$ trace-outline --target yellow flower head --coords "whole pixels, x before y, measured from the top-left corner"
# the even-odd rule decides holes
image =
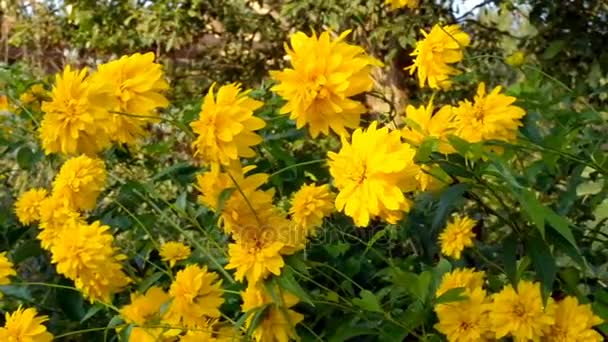
[[[49,98],[50,94],[44,87],[42,84],[38,83],[31,86],[28,90],[24,92],[20,95],[19,100],[22,104],[30,107],[37,111],[40,110],[41,101],[47,100]]]
[[[500,339],[510,334],[516,341],[540,340],[544,333],[555,321],[550,310],[552,305],[548,306],[549,310],[545,310],[542,299],[539,283],[534,283],[527,281],[520,281],[517,286],[517,293],[511,285],[507,286],[500,292],[493,295],[493,300],[489,317],[492,329],[496,334],[496,338]]]
[[[411,9],[416,9],[419,5],[419,0],[385,0],[385,4],[387,4],[391,6],[391,10],[395,10],[401,8],[407,7]]]
[[[328,216],[333,211],[335,196],[329,189],[329,185],[325,184],[320,186],[305,184],[294,194],[291,207],[289,212],[293,222],[304,229],[307,233],[307,235],[314,234],[315,229],[321,225],[324,217]]]
[[[163,261],[169,262],[171,268],[175,265],[177,261],[185,260],[190,256],[191,252],[190,247],[184,244],[179,242],[172,241],[166,243],[161,246],[159,253]]]
[[[149,123],[155,122],[158,115],[155,110],[167,107],[169,103],[162,93],[170,87],[164,78],[164,73],[161,65],[154,62],[155,57],[152,51],[144,54],[137,53],[127,56],[123,56],[119,59],[99,65],[97,72],[91,76],[91,83],[112,87],[114,98],[117,103],[112,110],[123,114],[114,113],[111,117],[112,123],[108,126],[110,138],[120,143],[134,144],[138,138],[145,134],[144,128]]]
[[[253,340],[261,342],[269,341],[284,342],[298,338],[295,331],[295,326],[303,320],[304,316],[291,309],[299,301],[297,297],[290,293],[278,288],[273,289],[281,299],[281,303],[275,303],[269,293],[260,285],[252,285],[250,284],[245,291],[241,293],[243,303],[241,308],[243,312],[249,313],[258,309],[267,304],[271,305],[265,309],[263,317],[253,332]],[[245,322],[245,327],[249,328],[253,321],[254,315],[250,314]]]
[[[40,220],[40,206],[42,202],[47,196],[47,190],[40,188],[35,188],[27,191],[21,195],[15,204],[15,211],[17,216],[19,220],[22,224],[27,225],[36,221]]]
[[[284,262],[281,252],[285,245],[283,242],[268,242],[264,244],[256,244],[245,241],[241,243],[233,243],[228,245],[229,259],[229,263],[224,267],[227,269],[236,269],[235,278],[238,282],[246,278],[250,284],[254,284],[261,280],[265,279],[269,274],[280,275]]]
[[[6,252],[2,252],[1,254],[0,252],[0,285],[6,285],[10,284],[10,276],[15,276],[16,272],[13,267],[14,267],[13,263],[10,261],[6,255]],[[3,295],[1,291],[0,293],[0,297],[1,299]]]
[[[121,290],[131,281],[125,274],[119,261],[125,259],[124,255],[118,254],[113,244],[113,238],[108,226],[102,225],[97,221],[90,225],[79,223],[69,222],[70,226],[63,228],[71,233],[67,234],[59,234],[51,248],[52,262],[56,264],[57,272],[74,281],[75,285],[91,302],[97,300],[109,302],[113,294]]]
[[[39,131],[42,146],[46,154],[54,153],[73,154],[83,153],[92,155],[109,146],[110,142],[106,130],[110,126],[108,113],[104,106],[107,105],[107,88],[92,86],[86,76],[87,70],[76,71],[67,66],[62,74],[57,74],[55,84],[51,93],[51,100],[42,104],[44,115]]]
[[[485,337],[490,330],[490,326],[488,320],[488,312],[489,308],[486,302],[486,294],[484,290],[480,288],[475,288],[467,294],[468,298],[463,300],[437,305],[435,308],[439,322],[434,326],[437,330],[446,336],[448,341],[453,342],[466,342],[487,341]]]
[[[402,218],[403,212],[409,211],[412,202],[404,196],[404,191],[412,191],[418,186],[415,179],[416,167],[413,160],[416,151],[407,144],[401,142],[400,131],[390,131],[386,127],[377,129],[378,122],[374,121],[367,130],[357,129],[353,134],[351,144],[344,138],[339,153],[328,152],[330,172],[339,191],[336,200],[336,209],[353,218],[356,225],[362,227],[367,226],[371,218],[380,217],[391,223],[395,223]]]
[[[458,25],[453,25],[445,26],[435,25],[429,33],[422,31],[425,38],[417,42],[415,50],[411,55],[416,57],[413,65],[407,68],[412,75],[416,70],[421,88],[428,82],[429,87],[436,89],[447,88],[451,85],[450,76],[460,74],[461,71],[449,65],[463,60],[463,49],[470,44],[470,39],[468,35],[462,31]]]
[[[255,151],[250,148],[260,143],[263,139],[253,132],[265,127],[265,122],[261,119],[253,116],[253,112],[262,106],[262,102],[254,100],[248,96],[249,91],[242,92],[239,84],[234,83],[221,87],[214,98],[214,85],[212,85],[202,105],[199,119],[190,124],[197,137],[192,145],[195,150],[195,156],[208,163],[219,163],[227,165],[241,157],[249,158],[255,156]]]
[[[372,65],[382,65],[379,61],[367,55],[363,48],[343,42],[350,31],[346,31],[336,39],[332,39],[329,32],[323,32],[319,37],[315,34],[309,37],[304,32],[297,32],[290,37],[290,47],[286,45],[285,48],[293,68],[288,68],[281,71],[271,71],[270,76],[280,83],[271,88],[287,101],[280,113],[286,114],[291,113],[290,118],[296,121],[296,126],[300,128],[308,124],[311,136],[315,138],[321,133],[328,135],[330,129],[340,135],[347,134],[345,127],[352,128],[358,128],[361,114],[366,113],[366,107],[360,102],[350,99],[354,96],[373,89],[373,81],[370,74]]]
[[[153,327],[147,328],[145,324],[156,325],[160,325],[162,317],[161,309],[164,304],[168,303],[171,299],[168,294],[159,287],[152,287],[147,290],[145,294],[131,293],[131,303],[122,307],[120,310],[121,315],[127,323],[138,325],[132,328],[130,337],[130,341],[139,342],[153,342],[158,341],[165,331],[165,328]]]
[[[500,93],[501,87],[499,86],[493,89],[491,93],[486,94],[485,84],[481,82],[478,87],[477,93],[472,104],[469,100],[460,101],[459,106],[454,108],[455,117],[456,135],[463,139],[473,143],[488,140],[497,140],[512,141],[516,139],[518,127],[523,126],[520,119],[526,114],[523,109],[512,104],[518,99]]]
[[[526,56],[524,52],[520,51],[517,51],[505,58],[505,62],[510,65],[514,67],[518,67],[524,64],[525,62]]]
[[[217,318],[221,314],[219,308],[224,303],[221,286],[222,281],[216,273],[212,272],[208,272],[206,267],[201,268],[196,265],[190,265],[178,272],[175,279],[171,285],[169,293],[173,299],[168,315],[167,319],[171,324],[188,327],[196,327],[205,324],[209,318]]]
[[[91,210],[95,207],[97,198],[105,185],[106,177],[106,172],[104,162],[99,159],[90,158],[84,155],[67,160],[62,166],[53,183],[53,195],[65,203],[65,205],[76,210]]]
[[[451,257],[455,259],[459,259],[463,250],[467,247],[470,247],[474,245],[474,240],[475,236],[473,229],[477,222],[469,217],[467,216],[458,216],[448,223],[446,227],[439,236],[442,254]]]
[[[456,288],[464,288],[465,292],[474,290],[474,289],[483,287],[485,274],[483,271],[476,271],[470,268],[459,268],[443,275],[440,285],[436,292],[436,296],[438,297],[450,290]]]
[[[553,305],[555,310],[554,315],[555,321],[554,325],[547,327],[544,334],[544,338],[548,341],[553,342],[581,342],[585,341],[592,342],[599,342],[604,340],[602,336],[596,331],[592,327],[603,323],[603,320],[594,314],[589,304],[579,304],[576,297],[567,297],[556,303],[551,302],[547,305]]]
[[[430,137],[439,140],[439,151],[445,154],[454,152],[453,147],[447,142],[447,136],[454,130],[453,121],[454,115],[452,106],[442,106],[433,116],[434,108],[432,100],[426,107],[423,105],[417,108],[409,104],[405,109],[408,125],[403,127],[401,133],[405,141],[416,146],[420,146],[424,140]]]
[[[53,340],[53,335],[47,331],[46,327],[42,323],[48,320],[48,316],[37,316],[37,310],[33,308],[22,309],[20,306],[17,310],[12,313],[5,313],[5,325],[0,328],[0,340],[4,341],[43,342],[49,342]]]
[[[42,248],[49,250],[66,227],[71,227],[75,224],[84,224],[84,221],[78,212],[67,206],[63,200],[58,198],[54,195],[43,200],[40,205],[40,223],[39,227],[41,231],[38,236],[38,238],[41,242]]]

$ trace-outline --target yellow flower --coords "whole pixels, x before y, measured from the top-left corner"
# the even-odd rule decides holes
[[[270,304],[263,313],[263,317],[253,331],[253,340],[263,342],[287,342],[290,340],[298,339],[294,327],[303,320],[304,316],[291,309],[299,301],[297,297],[279,288],[273,289],[281,300],[281,303],[275,303],[269,293],[260,285],[250,285],[241,294],[243,301],[241,308],[243,312],[250,313],[260,309],[265,305]],[[254,315],[250,314],[245,322],[245,327],[249,328],[253,322]]]
[[[121,290],[131,281],[125,274],[119,261],[124,260],[126,256],[118,254],[113,245],[113,237],[108,226],[102,225],[97,221],[90,225],[73,222],[68,222],[70,226],[63,228],[71,233],[67,234],[59,234],[51,248],[52,262],[56,264],[57,272],[74,281],[76,287],[92,302],[96,300],[110,302],[113,294]]]
[[[3,111],[8,111],[9,107],[9,104],[8,99],[6,95],[0,95],[0,112]]]
[[[99,65],[97,72],[91,76],[91,82],[97,84],[114,89],[113,95],[118,104],[110,109],[123,114],[114,113],[111,117],[111,123],[108,127],[108,133],[111,139],[120,143],[134,144],[138,138],[145,135],[145,126],[149,123],[156,122],[159,117],[155,109],[167,107],[169,103],[161,93],[169,88],[169,84],[165,81],[162,66],[154,61],[155,55],[150,52],[145,54],[136,53],[128,56],[123,56],[119,59]]]
[[[524,64],[526,56],[525,56],[524,52],[520,51],[517,51],[505,58],[505,62],[510,65],[514,67],[518,67]]]
[[[56,240],[62,233],[65,227],[70,227],[74,224],[84,224],[84,221],[78,212],[66,206],[63,200],[60,199],[55,196],[51,196],[43,200],[40,205],[40,223],[39,227],[41,231],[38,236],[38,238],[41,242],[41,247],[48,250],[53,246]]]
[[[159,253],[163,261],[168,261],[172,268],[176,263],[178,261],[187,259],[191,253],[190,247],[179,242],[172,241],[166,243],[161,246]]]
[[[13,268],[14,266],[12,262],[10,261],[6,255],[6,252],[2,252],[1,254],[0,252],[0,285],[6,285],[10,284],[10,280],[9,277],[11,276],[15,276],[16,272]],[[2,292],[0,292],[0,298],[4,297],[3,296]]]
[[[379,61],[367,55],[363,48],[343,42],[350,31],[346,31],[336,39],[330,39],[330,32],[323,32],[318,38],[315,33],[310,37],[302,32],[297,32],[290,37],[290,46],[284,46],[293,68],[288,68],[281,71],[271,71],[270,76],[279,83],[271,89],[276,92],[287,101],[281,111],[282,115],[290,113],[290,118],[296,121],[296,127],[300,128],[308,124],[311,136],[315,138],[321,133],[328,135],[330,129],[340,135],[347,134],[345,127],[354,128],[359,126],[360,116],[367,111],[365,106],[360,102],[350,98],[372,89],[373,83],[370,73],[372,65],[382,65]]]
[[[476,271],[470,268],[459,268],[443,275],[439,288],[436,291],[436,296],[438,297],[450,290],[456,288],[463,288],[467,291],[472,291],[477,288],[483,287],[485,274],[483,271]]]
[[[21,195],[15,204],[15,211],[18,218],[21,223],[25,225],[28,225],[40,219],[40,206],[42,202],[47,196],[47,190],[40,188],[35,188],[27,191]]]
[[[419,0],[385,0],[385,4],[389,4],[390,5],[392,10],[395,10],[400,8],[407,7],[411,9],[416,9],[419,5]]]
[[[106,172],[103,160],[90,158],[84,155],[67,160],[62,166],[53,183],[53,195],[65,203],[65,205],[76,210],[91,210],[95,207],[97,197],[103,189],[106,179]]]
[[[88,154],[94,154],[109,146],[110,142],[106,130],[110,125],[108,114],[104,106],[108,103],[107,88],[92,86],[86,76],[88,70],[72,71],[68,65],[63,72],[63,75],[57,74],[55,84],[51,93],[51,100],[42,104],[44,115],[39,131],[42,146],[46,154],[54,153],[75,154],[83,153]]]
[[[131,303],[121,308],[119,312],[127,323],[137,325],[132,328],[129,340],[135,342],[154,342],[159,340],[165,331],[165,328],[153,327],[147,328],[145,324],[155,325],[159,325],[162,315],[161,310],[162,306],[170,301],[169,295],[159,287],[151,287],[143,294],[131,293]]]
[[[374,121],[367,130],[357,129],[352,136],[352,144],[343,138],[341,150],[337,153],[328,152],[330,173],[334,179],[339,192],[336,199],[336,209],[353,218],[356,225],[363,227],[367,226],[371,218],[378,216],[391,223],[395,223],[402,218],[402,214],[410,209],[411,201],[404,196],[403,191],[412,191],[418,186],[415,179],[416,167],[413,160],[416,151],[407,144],[401,142],[399,130],[390,132],[386,127],[377,129],[378,122]]]
[[[605,340],[597,331],[593,330],[593,326],[602,324],[603,320],[594,314],[589,304],[579,304],[576,297],[567,297],[556,303],[548,303],[555,306],[555,323],[546,329],[544,335],[544,340],[551,342],[599,342]]]
[[[463,139],[473,143],[488,140],[497,140],[512,141],[516,139],[518,127],[522,126],[520,119],[526,114],[523,109],[512,104],[516,101],[515,97],[500,94],[501,87],[499,86],[493,89],[492,92],[486,95],[485,83],[481,82],[478,87],[477,93],[472,104],[469,100],[460,101],[459,106],[454,108],[455,117],[456,135]]]
[[[517,293],[511,285],[507,286],[500,292],[493,295],[493,300],[489,317],[492,329],[496,334],[496,338],[500,339],[510,334],[516,341],[540,340],[544,333],[555,321],[551,312],[546,311],[543,303],[539,284],[526,281],[520,281],[517,286]],[[551,309],[551,304],[547,309]]]
[[[462,31],[458,25],[453,25],[445,26],[435,25],[429,33],[422,31],[425,38],[417,42],[415,50],[411,55],[416,57],[413,65],[406,68],[412,74],[417,70],[420,88],[424,87],[427,80],[429,87],[437,89],[447,88],[451,85],[450,76],[460,74],[461,71],[449,65],[463,60],[463,49],[470,44],[470,39],[468,35]]]
[[[439,235],[439,239],[441,243],[441,248],[442,254],[451,257],[455,259],[459,259],[463,250],[467,247],[470,247],[474,245],[475,234],[473,229],[477,222],[469,217],[467,216],[458,216],[453,219]]]
[[[325,184],[320,186],[305,184],[297,191],[293,197],[290,212],[292,221],[306,231],[307,235],[314,234],[316,228],[321,226],[324,217],[328,216],[333,211],[335,196],[329,189],[329,185]]]
[[[484,336],[490,331],[490,326],[488,320],[488,312],[489,308],[486,303],[486,292],[481,288],[475,288],[467,293],[468,298],[460,301],[451,302],[437,305],[435,308],[439,322],[434,326],[438,331],[445,335],[450,342],[469,342],[484,341],[489,340]]]
[[[47,100],[49,96],[49,92],[46,90],[42,84],[38,83],[33,85],[26,91],[20,95],[19,100],[23,105],[27,105],[37,111],[40,110],[41,101]]]
[[[168,315],[167,320],[172,324],[191,328],[205,325],[208,318],[217,318],[221,314],[219,308],[224,303],[221,286],[222,281],[216,273],[212,272],[208,272],[206,267],[201,268],[196,265],[190,265],[178,272],[175,279],[171,285],[169,293],[173,299]]]
[[[233,243],[228,245],[229,258],[229,262],[225,267],[227,270],[236,269],[235,278],[238,282],[246,278],[249,283],[252,284],[264,279],[271,273],[275,275],[280,275],[284,262],[281,252],[285,245],[280,242],[271,242],[263,244],[252,243],[247,241],[240,243]]]
[[[21,309],[21,305],[17,310],[12,313],[5,313],[5,325],[0,328],[0,340],[10,342],[49,342],[53,340],[53,335],[47,331],[46,327],[41,324],[48,320],[48,316],[37,316],[37,310],[34,308]]]
[[[213,93],[214,85],[212,85],[202,105],[199,119],[190,124],[197,137],[192,145],[195,150],[195,156],[208,163],[220,163],[228,166],[231,161],[236,161],[240,157],[250,158],[255,156],[255,151],[250,148],[260,143],[264,140],[258,135],[253,132],[265,127],[265,122],[261,119],[253,116],[253,112],[264,104],[247,96],[249,91],[242,92],[239,84],[233,83],[219,88],[216,98]]]
[[[453,121],[454,115],[452,106],[443,106],[433,116],[434,108],[432,100],[426,107],[423,105],[417,108],[409,104],[405,110],[406,114],[406,118],[408,125],[402,128],[401,132],[404,139],[409,143],[419,147],[428,137],[439,140],[439,151],[445,154],[454,152],[453,147],[447,142],[447,136],[454,130]]]

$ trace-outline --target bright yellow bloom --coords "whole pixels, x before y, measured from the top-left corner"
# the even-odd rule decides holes
[[[188,331],[186,335],[180,337],[179,342],[215,342],[218,340],[213,336],[213,332],[210,328],[203,331],[201,328],[197,328],[197,330],[193,331]]]
[[[292,294],[278,288],[273,289],[281,299],[281,303],[275,303],[270,295],[262,286],[250,284],[245,291],[241,293],[243,301],[241,308],[243,312],[248,313],[259,309],[266,304],[270,304],[266,309],[261,320],[253,332],[253,340],[261,342],[286,342],[297,338],[295,330],[295,326],[304,319],[304,316],[296,312],[290,308],[298,303],[298,298]],[[249,328],[253,321],[254,315],[250,314],[245,322],[245,327]]]
[[[195,155],[207,163],[220,163],[226,166],[242,157],[249,158],[255,156],[255,151],[250,148],[260,143],[264,140],[253,132],[265,127],[265,122],[261,119],[253,116],[253,112],[261,107],[263,103],[248,97],[249,90],[242,92],[239,84],[233,83],[219,88],[216,98],[214,95],[214,85],[211,86],[207,95],[204,99],[198,119],[190,124],[197,137],[192,146],[195,150]]]
[[[224,303],[221,286],[222,281],[216,273],[207,271],[206,267],[201,268],[196,265],[190,265],[178,272],[175,279],[171,285],[169,293],[173,299],[168,315],[167,321],[175,325],[191,328],[199,326],[205,326],[206,322],[209,318],[217,318],[221,314],[219,308]]]
[[[470,268],[459,268],[443,275],[441,281],[439,288],[436,291],[436,296],[438,297],[450,290],[456,288],[463,288],[467,291],[473,291],[474,289],[483,287],[485,274],[483,271],[476,271]]]
[[[105,163],[102,160],[90,158],[84,155],[67,160],[62,166],[53,183],[53,195],[65,203],[65,205],[76,210],[91,210],[95,207],[97,198],[105,185],[106,177]]]
[[[419,0],[385,0],[385,4],[386,4],[390,5],[392,10],[395,10],[400,8],[407,7],[411,9],[416,9],[419,5]]]
[[[162,336],[165,329],[157,327],[145,327],[146,324],[153,325],[160,325],[162,317],[161,310],[162,306],[170,301],[169,295],[159,287],[152,287],[147,290],[145,294],[131,293],[131,303],[120,308],[120,314],[128,324],[135,324],[131,331],[129,341],[138,342],[156,342]]]
[[[416,57],[413,65],[406,68],[412,74],[417,70],[420,88],[424,87],[427,80],[429,87],[436,89],[448,88],[451,84],[450,76],[460,74],[461,71],[449,65],[463,60],[463,49],[470,44],[470,39],[468,35],[460,29],[459,25],[453,25],[445,26],[435,25],[429,33],[421,31],[425,38],[417,42],[415,50],[411,55]]]
[[[507,286],[500,292],[493,295],[493,300],[489,317],[492,329],[496,334],[496,338],[500,339],[510,334],[516,341],[521,341],[538,340],[543,336],[545,331],[555,322],[552,312],[549,312],[553,305],[546,307],[550,310],[545,310],[542,299],[539,283],[533,283],[529,281],[520,281],[517,286],[517,293],[511,285]]]
[[[402,136],[407,142],[416,146],[420,146],[426,138],[433,138],[439,140],[439,151],[445,154],[454,152],[453,147],[447,142],[447,136],[454,130],[453,121],[454,115],[452,106],[442,106],[433,116],[434,108],[432,100],[426,107],[423,105],[417,108],[409,104],[405,109],[406,115],[407,125],[402,128]]]
[[[525,115],[525,110],[512,104],[518,99],[500,93],[501,87],[499,86],[493,89],[492,92],[486,95],[485,83],[481,82],[478,87],[477,93],[472,104],[469,100],[460,101],[459,106],[454,108],[455,117],[456,135],[463,139],[473,143],[488,140],[497,140],[512,141],[516,139],[518,129],[522,124],[520,119]]]
[[[0,252],[0,285],[6,285],[10,284],[10,276],[15,276],[16,272],[13,267],[14,267],[13,263],[10,261],[6,255],[6,252],[2,252],[1,254]],[[4,297],[3,296],[2,292],[0,292],[0,298]]]
[[[190,256],[191,252],[190,247],[184,244],[179,242],[172,241],[166,243],[161,246],[159,253],[163,261],[169,262],[171,268],[175,265],[177,261],[185,260]]]
[[[351,97],[371,90],[373,86],[373,81],[370,73],[372,65],[382,65],[379,61],[367,55],[364,49],[358,46],[349,44],[343,41],[351,31],[346,31],[336,39],[330,38],[330,32],[323,32],[318,38],[315,33],[310,37],[302,32],[297,32],[290,37],[290,47],[285,44],[285,49],[289,57],[292,68],[270,72],[271,77],[280,83],[271,88],[287,101],[281,111],[282,115],[290,113],[290,118],[296,121],[297,129],[309,124],[310,135],[315,138],[321,133],[328,135],[330,129],[340,135],[347,134],[345,127],[354,128],[359,126],[360,116],[368,110],[360,101],[354,101]]]
[[[467,247],[473,246],[474,244],[475,233],[473,232],[473,228],[478,222],[467,216],[458,216],[453,219],[439,235],[439,239],[441,243],[441,250],[443,255],[451,257],[455,259],[459,259],[463,250]]]
[[[604,340],[602,336],[596,331],[592,327],[603,323],[603,320],[594,314],[589,304],[579,304],[576,297],[567,297],[556,303],[551,302],[547,305],[555,305],[555,314],[554,312],[555,323],[546,329],[543,337],[545,341],[552,342],[599,342]]]
[[[235,278],[238,282],[246,278],[250,284],[254,284],[266,278],[271,273],[275,275],[280,275],[284,262],[281,252],[285,245],[280,242],[272,242],[261,245],[247,242],[240,243],[233,243],[228,245],[229,259],[229,263],[224,267],[227,269],[236,269]]]
[[[155,57],[153,52],[143,54],[137,53],[99,65],[97,72],[91,76],[91,82],[97,84],[114,89],[113,95],[118,104],[110,109],[123,114],[114,113],[111,117],[111,123],[107,127],[110,138],[120,143],[134,144],[138,138],[144,136],[146,125],[157,121],[158,115],[155,109],[167,107],[169,103],[162,93],[170,87],[164,78],[164,73],[161,65],[154,62]]]
[[[37,316],[37,310],[33,308],[22,309],[20,306],[15,312],[5,314],[5,325],[0,328],[0,340],[10,342],[49,342],[53,340],[53,335],[47,331],[46,327],[42,324],[48,320],[48,317],[44,315],[40,316]]]
[[[90,225],[79,223],[69,222],[70,226],[63,228],[71,233],[67,234],[59,234],[51,248],[52,262],[56,264],[57,272],[74,281],[76,287],[92,302],[96,300],[110,302],[113,294],[121,290],[131,281],[125,274],[119,261],[123,260],[127,257],[118,253],[113,245],[114,239],[108,227],[97,221]]]
[[[525,62],[526,57],[523,51],[517,51],[505,58],[505,62],[510,65],[514,67],[518,67],[524,64]]]
[[[19,100],[23,105],[29,106],[36,111],[40,110],[41,102],[48,99],[51,94],[46,90],[42,84],[38,83],[31,86],[28,90],[24,92],[20,95]]]
[[[35,188],[27,191],[21,195],[18,199],[15,204],[15,211],[18,218],[21,223],[25,225],[28,225],[40,219],[40,206],[42,202],[47,196],[47,190],[40,188]]]
[[[402,218],[403,212],[409,211],[412,202],[404,196],[404,191],[412,191],[418,186],[415,179],[416,167],[413,160],[416,151],[407,144],[401,142],[399,131],[389,131],[386,127],[377,129],[378,122],[374,121],[367,130],[357,129],[352,136],[352,144],[343,138],[341,149],[338,153],[328,152],[330,172],[339,191],[336,201],[336,208],[352,218],[357,226],[366,227],[372,217],[380,217],[391,223],[395,223]]]
[[[48,250],[53,246],[56,240],[62,233],[66,227],[71,227],[75,224],[86,224],[80,215],[80,214],[65,204],[63,200],[58,198],[54,195],[43,200],[40,205],[40,223],[39,227],[41,231],[38,236],[38,238],[41,242],[41,247]]]
[[[490,328],[488,317],[489,308],[486,302],[486,292],[481,288],[475,288],[467,293],[468,298],[463,300],[441,304],[437,305],[435,308],[439,322],[434,326],[438,331],[445,335],[450,342],[469,342],[484,341],[489,340],[484,336],[489,332]]]
[[[294,194],[291,207],[289,212],[293,222],[304,229],[307,235],[314,234],[315,229],[322,225],[324,217],[328,216],[334,209],[334,204],[335,196],[328,187],[330,186],[326,184],[319,186],[305,184]]]
[[[76,71],[67,66],[63,71],[63,75],[57,74],[55,84],[52,90],[50,102],[43,102],[42,107],[44,115],[39,132],[45,154],[55,153],[74,154],[84,153],[91,155],[96,153],[109,146],[110,142],[106,130],[109,126],[108,115],[105,105],[112,103],[107,95],[109,90],[96,85],[92,86],[86,77],[87,69]]]

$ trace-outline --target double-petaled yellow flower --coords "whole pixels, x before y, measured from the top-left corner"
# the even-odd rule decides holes
[[[47,196],[47,190],[39,188],[35,188],[27,191],[21,195],[18,199],[15,204],[15,212],[19,220],[22,224],[27,225],[36,221],[40,220],[40,206],[43,201]]]

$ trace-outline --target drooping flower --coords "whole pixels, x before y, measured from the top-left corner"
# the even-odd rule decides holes
[[[500,93],[501,87],[496,87],[487,95],[485,85],[482,81],[478,87],[476,95],[473,102],[466,100],[459,102],[459,106],[454,108],[455,118],[456,135],[465,140],[473,143],[488,140],[495,140],[512,141],[516,139],[517,135],[518,127],[522,126],[521,119],[526,113],[523,109],[512,104],[518,99]]]
[[[440,304],[436,306],[435,310],[439,321],[435,326],[437,330],[446,336],[448,341],[453,342],[469,342],[484,341],[488,340],[486,337],[490,329],[488,318],[488,314],[489,308],[486,302],[486,292],[481,288],[476,288],[467,292],[467,298],[459,301]]]
[[[120,313],[126,323],[135,325],[132,329],[129,337],[129,341],[136,342],[156,342],[161,338],[166,330],[159,326],[164,315],[161,311],[163,305],[167,304],[171,299],[167,293],[159,287],[152,287],[147,290],[145,294],[131,293],[131,300],[130,304],[124,306],[120,309]],[[150,327],[145,326],[150,324]]]
[[[442,254],[457,259],[459,259],[463,250],[474,245],[475,232],[474,234],[473,229],[478,222],[467,216],[458,216],[448,223],[444,230],[440,233],[439,238],[441,245]]]
[[[262,106],[262,102],[254,100],[248,96],[249,90],[242,92],[239,84],[234,83],[220,87],[215,97],[213,84],[203,102],[199,118],[190,124],[197,137],[192,145],[195,151],[194,155],[207,163],[220,163],[226,166],[242,157],[247,158],[255,156],[255,151],[251,147],[261,143],[263,139],[254,132],[266,126],[262,119],[253,116],[253,112]]]
[[[40,188],[35,188],[27,191],[21,195],[18,199],[15,204],[15,210],[17,217],[22,224],[27,225],[36,221],[40,220],[40,206],[42,202],[47,196],[47,190]]]
[[[180,242],[171,241],[162,245],[159,253],[163,261],[169,262],[171,268],[175,265],[177,261],[185,260],[190,256],[191,252],[190,247]]]
[[[150,123],[156,122],[158,117],[157,108],[166,108],[169,103],[162,93],[170,87],[164,78],[164,73],[161,65],[154,62],[155,56],[151,51],[144,54],[136,53],[99,65],[97,72],[91,76],[91,82],[100,85],[114,89],[113,94],[117,104],[111,108],[111,122],[108,127],[108,133],[111,139],[120,143],[133,144],[141,137],[145,135],[145,126]]]
[[[6,255],[6,252],[2,252],[1,254],[0,252],[0,285],[6,285],[10,284],[10,276],[15,276],[16,272],[13,267],[14,267],[13,263],[10,261]],[[4,297],[2,292],[0,292],[0,293],[0,298]]]
[[[70,226],[63,228],[71,234],[59,234],[51,248],[52,262],[56,264],[57,272],[74,281],[76,287],[92,302],[96,300],[110,302],[113,294],[123,289],[131,281],[124,272],[120,263],[126,256],[119,254],[113,245],[113,237],[108,226],[102,225],[97,221],[89,225],[78,222],[67,222]]]
[[[425,38],[417,42],[415,50],[411,55],[416,57],[413,65],[406,68],[412,75],[416,70],[419,81],[419,85],[422,89],[428,81],[429,87],[437,89],[448,88],[451,84],[450,76],[456,75],[462,72],[450,65],[458,62],[463,59],[463,49],[470,44],[470,39],[468,35],[460,29],[459,25],[453,25],[445,26],[435,25],[429,33],[421,31]]]
[[[305,184],[294,194],[290,210],[291,218],[294,223],[304,229],[307,235],[314,234],[315,230],[322,224],[324,217],[328,216],[334,209],[334,205],[335,195],[329,190],[329,185],[325,184],[317,187],[313,184]]]
[[[75,210],[91,210],[95,207],[97,197],[104,187],[106,179],[105,163],[99,159],[89,157],[84,155],[67,160],[62,166],[53,183],[53,196],[64,202],[66,206]]]
[[[224,301],[222,296],[221,281],[216,273],[208,271],[206,267],[202,268],[196,265],[190,265],[178,272],[170,288],[169,293],[173,299],[168,315],[167,321],[174,325],[191,328],[199,326],[205,326],[206,322],[209,318],[216,318],[220,316],[219,308]]]
[[[395,10],[401,8],[408,7],[406,8],[414,9],[418,7],[419,5],[419,0],[385,0],[385,4],[387,4],[391,6],[391,10]]]
[[[374,121],[366,130],[358,129],[354,132],[351,144],[344,138],[339,153],[328,152],[330,173],[334,179],[339,192],[336,198],[336,209],[353,218],[356,226],[366,227],[372,217],[380,217],[391,223],[396,223],[411,206],[411,202],[402,192],[412,191],[418,186],[415,179],[416,167],[413,160],[416,151],[407,144],[401,142],[400,131],[389,131],[386,127],[377,129],[378,122]]]
[[[602,336],[596,331],[592,327],[603,323],[603,320],[594,314],[589,304],[579,304],[577,298],[569,296],[556,303],[551,302],[547,305],[553,305],[555,322],[554,324],[546,328],[543,339],[548,342],[599,342],[604,340]]]
[[[349,44],[344,41],[351,31],[346,31],[337,38],[332,40],[329,32],[323,32],[319,37],[315,34],[309,37],[304,32],[296,32],[290,36],[290,46],[285,46],[292,68],[288,68],[281,71],[271,71],[270,76],[279,83],[271,89],[288,101],[281,110],[281,114],[290,114],[290,118],[295,121],[298,128],[308,125],[310,134],[314,139],[321,133],[328,135],[330,129],[340,135],[347,134],[346,128],[355,128],[359,126],[360,116],[367,111],[365,106],[360,102],[350,98],[372,89],[373,83],[370,73],[372,65],[382,65],[379,61],[367,55],[364,49],[358,46]]]
[[[5,322],[4,326],[0,328],[0,340],[9,342],[49,342],[53,340],[53,335],[47,331],[46,327],[42,324],[48,320],[48,317],[43,315],[39,316],[37,310],[33,308],[22,309],[20,306],[15,312],[5,314]]]
[[[437,298],[452,289],[459,288],[463,288],[467,291],[472,291],[477,288],[483,288],[485,273],[482,271],[476,271],[470,268],[459,268],[443,275],[441,281],[439,288],[436,291]]]
[[[92,86],[86,77],[87,69],[76,71],[67,66],[62,74],[57,74],[55,84],[51,93],[51,101],[41,104],[44,115],[39,132],[43,148],[46,154],[54,153],[73,154],[83,153],[92,155],[109,146],[110,142],[106,130],[109,126],[109,116],[105,106],[112,103],[109,93],[109,89],[102,86]]]
[[[453,122],[454,115],[452,106],[443,106],[433,115],[434,109],[432,100],[426,107],[423,105],[417,108],[409,104],[405,109],[406,115],[407,125],[402,128],[401,132],[405,141],[415,146],[419,146],[428,138],[433,138],[439,140],[439,151],[445,154],[454,152],[453,147],[447,142],[447,135],[451,133],[454,129]]]
[[[298,338],[295,331],[295,326],[303,320],[304,316],[298,313],[291,308],[297,304],[299,300],[296,296],[279,288],[274,288],[275,296],[279,298],[281,302],[277,303],[273,301],[273,297],[260,285],[254,285],[250,284],[245,291],[241,293],[243,301],[241,308],[243,312],[248,313],[254,312],[261,309],[264,305],[268,305],[264,312],[262,317],[252,333],[254,341],[264,342],[268,341],[285,342]],[[245,322],[245,326],[249,328],[253,322],[254,315],[250,314]]]
[[[85,222],[78,212],[67,206],[63,200],[54,196],[50,196],[43,200],[40,205],[40,226],[39,224],[40,231],[38,238],[41,242],[41,247],[48,250],[53,246],[56,240],[63,232],[66,227],[72,227],[76,224],[84,224]]]
[[[555,321],[551,310],[553,306],[549,305],[546,311],[543,303],[539,283],[535,283],[528,281],[520,281],[517,286],[517,293],[511,285],[504,287],[502,291],[493,295],[493,300],[489,317],[492,328],[498,339],[510,335],[517,341],[539,340]]]

